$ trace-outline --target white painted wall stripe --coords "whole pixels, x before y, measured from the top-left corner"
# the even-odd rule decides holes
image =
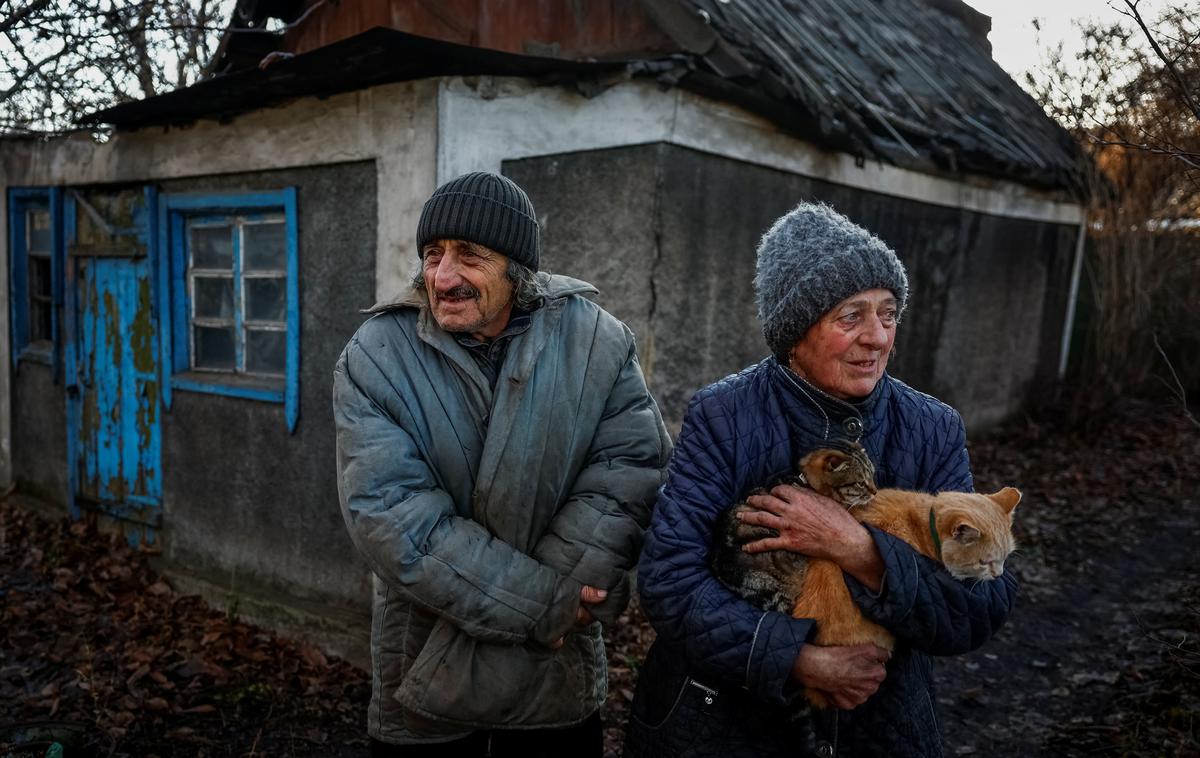
[[[956,179],[938,177],[874,161],[858,165],[854,156],[822,149],[779,131],[771,122],[734,105],[715,101],[677,88],[664,93],[654,82],[640,80],[622,83],[589,100],[562,87],[538,87],[522,79],[491,79],[483,76],[473,88],[459,78],[442,79],[439,93],[438,183],[473,170],[500,171],[501,161],[570,152],[662,142],[868,191],[999,216],[1074,225],[1083,219],[1082,206],[1019,184],[972,176]]]

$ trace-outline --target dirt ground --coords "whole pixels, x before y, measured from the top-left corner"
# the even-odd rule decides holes
[[[1022,421],[971,444],[978,489],[991,490],[1010,483],[1025,492],[1016,519],[1020,552],[1008,564],[1021,580],[1020,606],[998,637],[973,654],[938,661],[939,702],[949,756],[1200,756],[1200,430],[1177,409],[1132,402],[1111,410],[1087,435],[1073,434],[1054,420]],[[204,606],[198,598],[178,595],[150,569],[146,555],[96,533],[83,523],[52,522],[0,502],[0,757],[42,756],[50,738],[72,747],[64,755],[135,756],[366,756],[363,726],[369,682],[365,674],[306,645],[276,637]],[[609,634],[611,689],[605,711],[608,745],[615,756],[642,655],[654,634],[634,608]]]

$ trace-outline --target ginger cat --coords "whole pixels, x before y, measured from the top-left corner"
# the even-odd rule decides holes
[[[855,445],[848,451],[825,449],[815,451],[801,459],[797,480],[823,495],[848,505],[856,519],[899,537],[927,556],[941,561],[957,579],[990,580],[1002,575],[1004,561],[1013,550],[1012,516],[1022,494],[1010,486],[992,494],[944,492],[937,495],[894,489],[876,490],[873,481],[874,469],[862,448]],[[741,524],[735,517],[737,510],[752,508],[744,502],[730,509],[719,521],[712,565],[718,577],[737,593],[797,618],[816,619],[815,645],[851,645],[871,643],[893,650],[895,639],[886,629],[866,619],[852,600],[841,570],[834,562],[782,551],[751,555],[740,550],[741,544],[775,534],[773,530]],[[816,707],[828,707],[827,699],[819,693],[810,691],[805,694]]]

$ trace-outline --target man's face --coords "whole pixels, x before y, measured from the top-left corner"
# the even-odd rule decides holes
[[[892,292],[886,289],[873,289],[861,292],[843,301],[824,314],[794,346],[790,354],[790,363],[793,370],[819,389],[841,399],[861,398],[871,393],[885,370],[895,338],[897,319],[897,302]]]
[[[496,337],[507,325],[513,302],[513,285],[506,275],[508,260],[506,256],[482,245],[461,240],[440,239],[426,244],[421,251],[424,281],[433,315],[439,326],[446,331],[471,333],[476,339]]]

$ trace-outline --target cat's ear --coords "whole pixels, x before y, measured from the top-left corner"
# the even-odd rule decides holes
[[[838,470],[850,460],[849,456],[841,451],[832,449],[822,451],[825,469],[832,472]]]
[[[981,534],[980,530],[966,522],[962,522],[955,526],[952,533],[953,540],[965,545],[973,544],[979,541]]]
[[[998,492],[988,496],[1002,508],[1004,512],[1011,515],[1013,511],[1021,500],[1021,492],[1015,488],[1011,487],[1006,487]]]

